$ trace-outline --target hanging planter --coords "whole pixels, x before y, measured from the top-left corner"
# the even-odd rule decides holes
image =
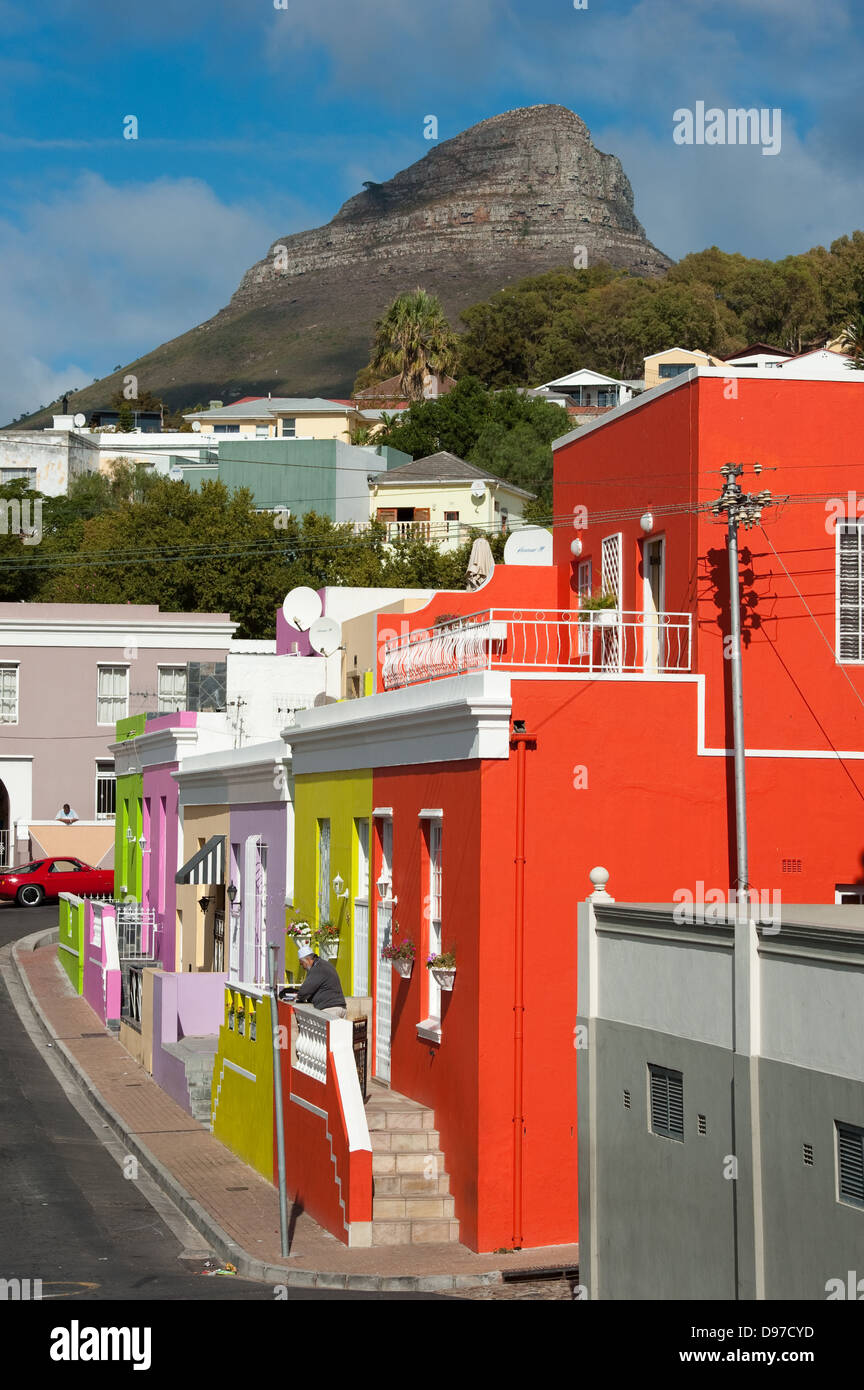
[[[322,922],[313,934],[314,947],[321,959],[332,960],[338,956],[340,936],[339,928],[328,922]]]
[[[312,943],[312,928],[309,922],[301,918],[295,918],[287,922],[286,929],[286,939],[298,947],[304,946],[309,947]]]
[[[431,954],[427,959],[427,967],[441,990],[447,992],[452,991],[456,972],[456,961],[454,952],[450,951],[437,954]]]
[[[388,945],[382,948],[382,959],[390,961],[395,971],[403,978],[408,979],[412,973],[416,951],[416,947],[413,941],[407,939],[396,945]]]

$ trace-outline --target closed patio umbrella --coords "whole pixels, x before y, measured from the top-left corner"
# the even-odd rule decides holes
[[[484,538],[476,538],[473,544],[469,559],[467,570],[467,581],[469,589],[477,589],[483,585],[492,573],[495,564],[489,542]]]

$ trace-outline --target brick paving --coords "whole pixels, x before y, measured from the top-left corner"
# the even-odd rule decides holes
[[[459,1244],[387,1246],[350,1250],[301,1211],[294,1221],[289,1260],[280,1254],[278,1198],[277,1189],[233,1154],[166,1094],[115,1038],[107,1034],[86,1001],[75,994],[50,945],[32,952],[24,943],[16,950],[16,959],[55,1037],[64,1043],[77,1068],[119,1118],[127,1134],[150,1152],[187,1194],[249,1257],[300,1274],[300,1269],[326,1274],[398,1278],[446,1275],[488,1278],[503,1267],[501,1254],[478,1255]],[[528,1283],[459,1290],[467,1296],[502,1298],[570,1298],[568,1282],[558,1279],[553,1294],[550,1281],[532,1282],[533,1294],[528,1294]],[[577,1265],[577,1245],[508,1252],[506,1269]]]

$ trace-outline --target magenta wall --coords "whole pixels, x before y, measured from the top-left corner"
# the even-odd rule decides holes
[[[106,939],[105,922],[109,915],[113,920],[113,912],[103,910],[101,941],[98,945],[93,942],[93,902],[85,898],[83,945],[83,996],[103,1023],[110,1019],[119,1019],[121,1010],[121,974],[119,968],[105,971],[106,951]]]
[[[149,826],[145,815],[144,833],[148,843],[144,856],[143,903],[157,912],[158,924],[154,953],[160,960],[165,971],[172,971],[176,963],[176,874],[178,865],[179,805],[179,791],[177,781],[172,775],[179,765],[176,761],[146,768],[142,776],[144,805],[150,807]],[[163,727],[177,727],[180,721],[195,721],[195,714],[164,716],[168,724],[156,720]],[[165,798],[165,816],[161,816],[160,803]]]

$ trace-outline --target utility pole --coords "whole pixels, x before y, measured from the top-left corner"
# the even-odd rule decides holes
[[[743,892],[745,902],[749,902],[749,879],[743,698],[738,531],[740,525],[746,530],[760,522],[762,510],[772,504],[771,492],[765,489],[757,494],[746,494],[737,480],[744,473],[744,464],[727,463],[720,471],[725,480],[721,493],[712,510],[716,518],[726,514],[730,593],[732,702],[734,748],[738,903]],[[762,471],[761,465],[754,462],[753,469],[757,477]]]
[[[736,1147],[734,1192],[735,1220],[735,1267],[736,1297],[746,1300],[765,1298],[764,1216],[760,1086],[761,1020],[760,967],[756,921],[750,907],[746,794],[738,533],[740,525],[746,530],[759,522],[763,509],[773,503],[767,490],[754,495],[745,493],[739,481],[745,465],[728,463],[720,470],[725,482],[712,511],[716,518],[726,515],[728,532],[729,583],[733,729],[734,733],[737,883],[734,941],[733,1064],[733,1121]],[[752,469],[758,477],[762,466],[755,462]]]

